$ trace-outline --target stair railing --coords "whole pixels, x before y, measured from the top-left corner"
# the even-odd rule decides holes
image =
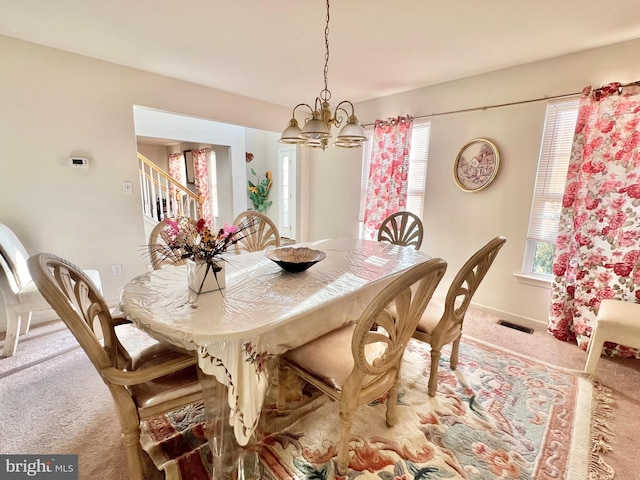
[[[202,198],[181,184],[154,163],[138,152],[140,188],[142,201],[143,214],[153,220],[160,221],[166,217],[186,216],[196,220],[200,218]]]

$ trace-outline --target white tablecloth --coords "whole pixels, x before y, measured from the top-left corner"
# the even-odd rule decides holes
[[[200,369],[227,386],[229,404],[231,408],[230,421],[239,444],[246,445],[257,424],[270,377],[265,367],[268,360],[290,349],[301,345],[349,322],[357,320],[368,303],[399,273],[431,257],[410,247],[399,247],[386,243],[352,239],[333,239],[309,243],[303,245],[326,252],[326,258],[306,271],[298,273],[287,273],[260,252],[226,256],[226,289],[198,295],[188,289],[186,266],[170,266],[138,276],[122,289],[120,308],[131,320],[154,337],[185,349],[197,351]]]

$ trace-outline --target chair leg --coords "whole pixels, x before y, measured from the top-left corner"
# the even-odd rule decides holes
[[[431,357],[431,366],[429,379],[428,386],[428,395],[432,397],[436,396],[437,384],[437,380],[438,368],[441,355],[441,351],[436,349],[432,348],[430,353]]]
[[[24,312],[22,315],[20,331],[19,335],[23,335],[28,333],[30,329],[30,326],[32,318],[32,313],[33,312],[29,311],[28,312]]]
[[[127,457],[129,472],[129,480],[144,480],[143,468],[142,464],[139,427],[123,431],[122,438],[127,453]]]
[[[590,375],[594,375],[596,371],[598,362],[602,353],[603,348],[605,339],[598,335],[597,330],[594,330],[591,337],[589,342],[587,351],[588,353],[587,360],[585,365],[584,372]]]
[[[450,367],[452,370],[456,370],[457,368],[459,356],[459,346],[461,338],[461,336],[459,336],[452,344],[452,348],[450,362]]]
[[[22,315],[21,313],[11,312],[6,309],[6,333],[2,357],[9,357],[13,355],[17,349],[18,337],[20,330]]]
[[[339,475],[346,475],[349,463],[349,454],[350,432],[352,427],[353,417],[353,409],[346,408],[342,405],[339,417],[341,422],[339,439],[337,447],[337,468]]]
[[[387,402],[386,413],[386,423],[388,427],[394,426],[397,420],[397,397],[400,383],[398,378],[389,391],[389,397]]]

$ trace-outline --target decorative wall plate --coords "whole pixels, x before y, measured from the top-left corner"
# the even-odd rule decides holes
[[[478,138],[470,141],[462,147],[455,160],[453,168],[453,173],[454,179],[458,187],[464,191],[469,192],[477,192],[487,187],[494,179],[497,173],[499,166],[499,153],[497,148],[494,143],[486,139]]]

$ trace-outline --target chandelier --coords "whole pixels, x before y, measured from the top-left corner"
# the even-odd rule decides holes
[[[364,129],[359,125],[352,102],[345,100],[340,102],[332,114],[329,102],[331,94],[328,88],[329,34],[329,0],[326,1],[325,50],[324,79],[324,88],[316,98],[313,108],[305,103],[298,104],[293,110],[292,117],[278,142],[288,144],[299,144],[303,146],[326,149],[331,135],[331,126],[339,128],[346,118],[346,122],[333,143],[334,146],[346,148],[360,147],[367,138]],[[300,128],[295,116],[296,110],[300,107],[305,107],[309,109],[309,116],[305,117],[304,128]],[[346,109],[350,107],[350,112]]]

